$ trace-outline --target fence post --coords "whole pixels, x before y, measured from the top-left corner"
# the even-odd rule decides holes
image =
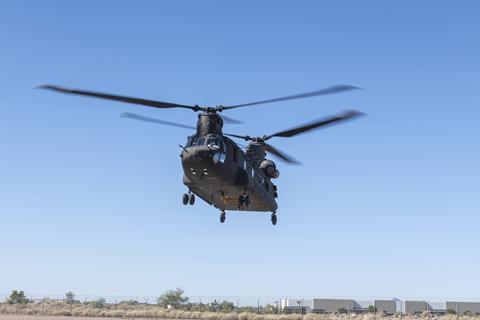
[[[347,309],[348,315],[348,319],[350,320],[350,312],[351,306],[351,302],[349,299],[348,304],[348,311]]]
[[[403,316],[403,302],[404,301],[400,300],[400,320],[402,320]]]
[[[237,306],[236,310],[237,308],[236,312],[237,310],[236,315],[236,320],[240,319],[239,318],[239,301],[237,298]]]
[[[324,299],[324,319],[326,319],[326,315],[327,309],[326,311],[327,305],[327,301],[328,300]]]

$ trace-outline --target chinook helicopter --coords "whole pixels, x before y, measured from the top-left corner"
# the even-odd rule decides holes
[[[361,116],[361,112],[354,110],[347,111],[286,130],[260,136],[253,136],[224,133],[222,130],[224,122],[237,124],[242,122],[219,114],[224,111],[232,109],[263,104],[332,94],[359,89],[358,87],[347,85],[338,85],[311,92],[229,106],[204,107],[197,105],[187,105],[115,95],[98,92],[67,88],[54,85],[42,85],[37,88],[52,90],[57,92],[112,100],[163,109],[174,108],[188,109],[199,113],[196,127],[143,116],[132,113],[123,113],[122,117],[159,124],[195,130],[194,134],[188,137],[185,146],[179,145],[182,149],[180,156],[184,173],[183,182],[188,188],[187,192],[182,195],[182,203],[186,205],[194,205],[196,195],[209,204],[220,210],[220,222],[224,224],[226,217],[226,211],[248,211],[271,212],[271,224],[276,225],[277,221],[277,207],[278,188],[272,181],[278,178],[280,173],[276,165],[272,160],[266,159],[267,153],[272,155],[289,164],[300,164],[295,159],[266,142],[273,138],[279,137],[288,138],[316,129],[333,124],[337,124]],[[232,138],[241,139],[249,142],[244,151]]]

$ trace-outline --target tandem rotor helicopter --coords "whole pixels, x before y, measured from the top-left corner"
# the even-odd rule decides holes
[[[184,205],[195,204],[195,194],[209,204],[220,210],[220,222],[224,224],[226,217],[226,211],[248,211],[271,212],[271,221],[274,226],[277,222],[277,205],[278,189],[272,180],[278,178],[280,173],[273,161],[266,158],[267,153],[277,157],[289,164],[299,164],[296,160],[268,143],[270,139],[278,137],[289,138],[309,131],[355,118],[364,113],[354,110],[350,110],[309,123],[271,134],[260,136],[239,135],[222,132],[224,121],[228,123],[242,123],[220,114],[224,111],[237,108],[331,94],[360,89],[349,85],[338,85],[311,92],[229,106],[220,105],[213,107],[205,107],[197,105],[187,105],[115,95],[98,92],[67,88],[54,85],[42,85],[37,88],[52,90],[57,92],[112,100],[163,109],[176,108],[189,109],[199,113],[196,127],[176,123],[147,117],[131,113],[123,113],[122,116],[131,119],[172,126],[195,130],[194,134],[188,137],[185,146],[180,145],[182,150],[180,156],[184,173],[183,182],[188,188],[188,192],[182,195],[182,201]],[[248,141],[245,151],[229,137]]]

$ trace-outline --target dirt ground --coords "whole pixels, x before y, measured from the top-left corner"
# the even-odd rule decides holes
[[[123,320],[120,318],[103,318],[83,317],[61,316],[42,316],[20,315],[1,315],[0,313],[0,320],[97,320],[101,319],[106,320],[104,319],[113,320]]]

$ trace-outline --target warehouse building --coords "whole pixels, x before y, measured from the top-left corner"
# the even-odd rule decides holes
[[[351,299],[313,299],[311,311],[317,313],[324,313],[322,312],[331,313],[342,313],[358,311],[362,310],[361,306],[355,301]]]
[[[409,300],[405,301],[405,313],[410,314],[415,314],[422,313],[425,311],[429,310],[429,307],[427,302],[423,301],[407,301]]]
[[[461,315],[469,314],[476,315],[480,315],[480,302],[455,302],[449,301],[447,302],[446,303],[446,307],[447,311],[450,310],[455,312],[456,314]]]
[[[293,313],[300,313],[301,310],[304,313],[310,312],[312,308],[312,299],[303,299],[299,298],[297,299],[287,298],[281,300],[281,309],[284,310],[288,310]]]
[[[397,311],[397,301],[393,300],[375,300],[374,303],[375,310],[380,313],[391,315],[395,314]]]

